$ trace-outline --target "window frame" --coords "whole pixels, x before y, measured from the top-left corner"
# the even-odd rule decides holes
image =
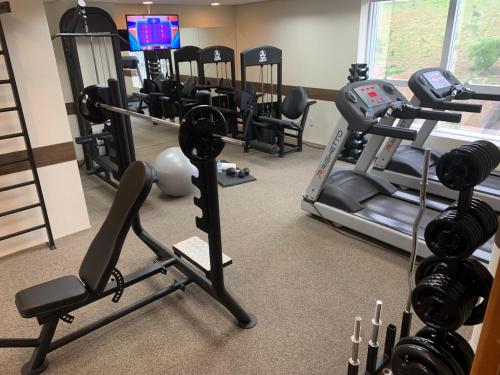
[[[450,2],[449,6],[441,59],[440,63],[440,67],[446,69],[451,70],[452,56],[456,38],[456,36],[460,14],[460,9],[463,0],[449,0]],[[378,20],[377,18],[378,10],[376,6],[377,3],[388,2],[392,2],[395,0],[369,0],[368,22],[365,54],[368,65],[372,67],[375,57],[374,36]],[[500,85],[481,85],[469,83],[468,84],[471,88],[475,88],[498,94],[500,93]],[[407,81],[403,79],[391,79],[384,77],[374,77],[377,78],[385,79],[396,85],[405,84]]]
[[[459,26],[460,13],[463,0],[450,0],[449,6],[442,52],[440,66],[442,68],[453,71],[451,67],[457,31]],[[368,7],[366,29],[366,34],[364,55],[369,67],[373,65],[375,58],[375,35],[378,19],[378,10],[377,3],[388,2],[392,2],[395,0],[366,0]],[[466,138],[471,140],[478,139],[478,136],[472,132],[465,130],[454,130],[436,127],[432,134],[443,137],[460,139],[462,141]],[[468,87],[474,90],[496,94],[500,94],[500,85],[483,85],[466,82]],[[407,86],[407,80],[401,79],[391,79],[384,77],[373,77],[387,80],[396,86]],[[481,133],[481,138],[487,138],[496,143],[500,143],[500,136],[490,135]],[[417,121],[416,128],[419,128]]]

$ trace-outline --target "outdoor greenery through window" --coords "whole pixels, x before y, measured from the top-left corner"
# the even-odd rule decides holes
[[[371,11],[368,57],[372,78],[383,78],[393,80],[396,84],[403,85],[416,70],[429,67],[440,66],[452,70],[457,77],[477,91],[500,92],[500,0],[383,0],[372,2]],[[481,102],[483,106],[482,114],[464,114],[462,122],[458,124],[441,123],[438,129],[471,135],[477,138],[496,138],[500,141],[500,102]],[[410,98],[412,93],[406,88],[402,90]]]

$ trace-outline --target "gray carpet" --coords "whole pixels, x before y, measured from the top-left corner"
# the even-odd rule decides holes
[[[300,201],[322,151],[307,146],[303,153],[291,154],[281,159],[257,152],[247,153],[228,145],[221,156],[225,159],[249,167],[259,181],[220,191],[222,230],[224,252],[233,258],[234,264],[226,269],[226,285],[243,305],[257,316],[258,325],[252,330],[240,330],[233,322],[232,316],[196,286],[170,296],[50,354],[48,374],[303,374],[344,374],[354,317],[358,313],[363,316],[363,337],[369,336],[369,324],[376,299],[383,299],[383,332],[388,321],[398,323],[406,297],[406,261],[398,256],[335,232],[331,227],[300,210]],[[57,252],[41,246],[0,260],[0,295],[1,313],[0,336],[29,337],[38,333],[37,322],[20,318],[14,304],[14,292],[30,285],[63,275],[76,273],[85,251],[111,204],[113,190],[94,178],[82,177],[93,229],[57,240]],[[159,240],[169,246],[193,235],[205,236],[194,227],[194,217],[198,212],[190,197],[175,199],[165,198],[155,186],[141,213],[144,226]],[[56,336],[77,328],[170,283],[174,277],[173,273],[166,276],[158,276],[126,290],[121,301],[116,305],[107,299],[77,311],[73,325],[61,323]],[[138,159],[152,162],[159,151],[178,144],[175,130],[146,125],[134,127]],[[127,239],[118,267],[125,274],[153,261],[152,254],[132,233]],[[16,374],[30,355],[30,349],[0,349],[1,374]]]

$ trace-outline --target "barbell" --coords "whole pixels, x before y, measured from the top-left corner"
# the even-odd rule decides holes
[[[111,118],[110,112],[148,121],[154,125],[162,125],[179,129],[179,142],[182,150],[189,159],[204,160],[215,158],[222,150],[225,144],[230,144],[238,146],[245,146],[245,142],[227,136],[227,126],[226,121],[222,113],[210,104],[211,100],[209,92],[199,91],[196,96],[199,104],[186,113],[181,123],[143,114],[108,104],[102,94],[108,88],[98,85],[92,85],[83,89],[78,98],[77,107],[78,111],[85,120],[96,124],[103,123]]]

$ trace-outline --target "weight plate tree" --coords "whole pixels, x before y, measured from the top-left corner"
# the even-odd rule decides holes
[[[436,170],[439,181],[449,188],[459,192],[459,201],[427,225],[425,232],[425,239],[428,247],[435,255],[424,260],[419,266],[415,274],[415,286],[411,295],[412,306],[416,314],[428,326],[414,336],[404,337],[396,344],[391,362],[393,372],[398,375],[417,374],[467,375],[470,371],[474,356],[471,346],[455,331],[464,325],[475,325],[483,322],[493,282],[493,278],[487,269],[476,260],[469,258],[476,249],[483,244],[496,232],[498,224],[496,214],[488,204],[472,197],[475,186],[483,182],[497,166],[499,162],[497,146],[485,141],[480,141],[451,150],[437,161]]]

